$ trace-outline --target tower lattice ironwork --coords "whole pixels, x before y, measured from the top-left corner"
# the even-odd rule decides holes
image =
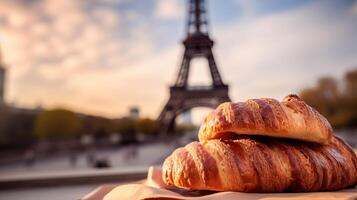
[[[228,93],[228,86],[224,84],[216,64],[212,50],[214,43],[210,37],[209,37],[208,24],[206,13],[207,13],[204,0],[189,0],[187,31],[187,35],[183,43],[185,48],[182,61],[175,84],[170,87],[170,97],[164,108],[158,118],[161,125],[161,133],[169,133],[173,132],[176,118],[179,114],[188,110],[194,107],[204,107],[215,108],[222,102],[230,101]],[[191,60],[198,57],[205,58],[208,62],[208,66],[212,80],[212,84],[208,86],[200,86],[192,87],[188,85],[188,79]]]

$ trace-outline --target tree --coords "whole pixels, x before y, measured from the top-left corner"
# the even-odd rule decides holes
[[[336,102],[339,98],[339,94],[336,81],[333,78],[329,77],[324,77],[320,79],[315,87],[304,89],[300,94],[301,96],[308,104],[316,109],[322,114],[328,118],[332,117],[335,114],[336,110]]]
[[[135,133],[135,121],[132,119],[128,117],[122,117],[124,118],[116,119],[114,122],[114,127],[115,131],[120,133],[127,134],[131,134]]]
[[[96,137],[97,138],[101,138],[106,137],[110,134],[109,133],[113,131],[112,125],[112,121],[109,119],[101,117],[93,116],[85,116],[82,120],[84,126],[83,128],[83,132],[86,134],[92,135]]]
[[[333,101],[337,99],[339,94],[339,93],[336,80],[334,78],[330,77],[323,77],[318,80],[317,88],[316,88],[320,98],[321,98],[328,101]]]
[[[34,136],[32,131],[34,124],[35,118],[35,114],[27,113],[23,113],[19,112],[21,113],[13,113],[11,114],[7,124],[8,128],[7,127],[7,132],[9,135],[9,141],[14,145],[21,146],[28,145],[34,141]]]
[[[34,141],[34,137],[32,132],[35,118],[35,114],[26,112],[14,112],[8,107],[0,105],[0,145],[5,147],[14,148],[25,147],[29,145]]]
[[[131,118],[127,117],[122,117],[124,118],[117,119],[113,121],[113,128],[114,132],[116,132],[120,134],[122,139],[122,143],[129,143],[136,142],[135,125],[135,120]]]
[[[55,109],[53,110],[44,111],[40,114],[39,114],[35,122],[35,126],[34,131],[36,136],[41,139],[57,140],[61,140],[73,138],[77,137],[80,133],[81,129],[81,123],[77,115],[70,111],[63,109]]]
[[[346,108],[349,112],[350,116],[348,119],[348,126],[350,126],[357,127],[357,69],[356,69],[346,73],[344,80],[345,84],[345,91],[344,104]]]
[[[346,73],[344,80],[346,85],[346,94],[355,100],[357,99],[357,69],[350,71]]]
[[[307,88],[301,91],[300,95],[309,105],[313,107],[317,110],[328,119],[333,126],[338,128],[347,127],[357,127],[357,70],[353,70],[346,73],[344,79],[342,83],[344,90],[339,89],[338,85],[336,80],[330,77],[326,77],[319,79],[317,85],[313,87]]]
[[[10,114],[7,107],[4,105],[0,103],[0,144],[6,143],[8,139],[7,132],[7,126],[10,116]]]
[[[142,119],[138,119],[135,123],[135,128],[136,132],[151,135],[157,134],[159,131],[159,126],[156,120],[153,120],[148,118],[144,118]]]

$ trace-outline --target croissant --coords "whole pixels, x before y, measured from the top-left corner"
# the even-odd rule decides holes
[[[223,103],[206,117],[199,131],[199,142],[193,142],[173,152],[165,161],[163,165],[163,180],[166,184],[188,189],[201,190],[255,192],[301,192],[331,190],[336,190],[352,186],[357,184],[357,160],[356,155],[348,145],[341,139],[333,135],[332,127],[327,120],[296,95],[289,95],[280,102],[269,98],[249,100],[245,102],[233,103]]]
[[[314,109],[308,105],[296,95],[289,95],[284,98],[282,102],[270,98],[256,99],[250,99],[245,102],[231,103],[229,102],[221,104],[217,109],[206,116],[204,122],[201,126],[199,132],[199,141],[206,141],[212,139],[230,138],[233,134],[257,135],[290,138],[314,142],[322,144],[327,144],[329,141],[333,132],[331,126],[327,120]]]
[[[182,148],[175,150],[173,154],[166,159],[163,165],[163,180],[165,184],[193,190],[235,191],[244,192],[277,192],[290,191],[292,192],[334,190],[356,185],[357,181],[357,160],[356,155],[346,143],[342,139],[333,136],[329,145],[321,145],[304,142],[299,142],[275,138],[249,137],[243,137],[233,140],[211,140],[201,143],[197,142],[193,142]]]
[[[356,185],[357,181],[357,160],[356,155],[344,141],[337,137],[333,136],[329,144],[325,145],[282,139],[257,136],[239,136],[239,139],[229,140],[220,140],[216,139],[203,142],[193,142],[182,148],[178,148],[165,161],[163,165],[163,180],[166,184],[193,190],[233,191],[248,192],[281,192],[288,191],[292,192],[332,190],[336,190]]]

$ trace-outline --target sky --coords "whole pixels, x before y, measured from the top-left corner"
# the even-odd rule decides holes
[[[42,106],[46,108],[63,107],[79,112],[110,117],[118,117],[126,114],[131,106],[139,106],[143,116],[156,118],[169,97],[168,88],[174,82],[183,53],[181,42],[185,37],[186,1],[181,0],[31,0],[0,0],[0,45],[3,61],[7,69],[6,102],[22,107],[31,107]],[[207,4],[210,35],[215,41],[214,52],[217,64],[224,81],[230,86],[230,95],[233,101],[242,101],[249,98],[270,97],[280,99],[291,93],[298,93],[301,89],[314,85],[318,78],[325,76],[332,76],[341,79],[346,71],[357,68],[357,1],[309,0],[208,0]],[[208,69],[204,59],[195,59],[193,64],[189,79],[191,84],[209,84]]]

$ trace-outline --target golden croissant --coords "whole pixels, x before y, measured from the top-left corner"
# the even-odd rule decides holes
[[[289,95],[280,102],[274,99],[267,98],[261,99],[251,99],[245,102],[231,103],[229,102],[221,104],[217,109],[209,114],[205,119],[199,131],[199,137],[200,141],[204,141],[212,139],[223,138],[229,138],[232,133],[250,135],[259,135],[297,139],[325,144],[327,144],[332,134],[332,129],[328,121],[314,109],[306,104],[302,99],[295,95]]]
[[[321,115],[296,95],[289,95],[281,102],[269,98],[249,100],[245,102],[235,103],[223,103],[214,111],[207,116],[199,131],[199,142],[193,142],[174,151],[164,162],[162,172],[164,184],[192,190],[234,191],[247,192],[300,192],[336,190],[357,185],[357,157],[351,148],[341,139],[333,135],[333,131],[328,121]]]
[[[357,184],[357,159],[355,154],[346,143],[337,137],[333,137],[329,145],[323,145],[279,139],[258,137],[251,138],[245,137],[234,140],[211,140],[202,143],[194,142],[176,150],[165,161],[163,167],[163,180],[166,184],[188,189],[195,190],[231,191],[250,192],[282,192],[286,191],[295,192],[334,190],[345,188]]]

